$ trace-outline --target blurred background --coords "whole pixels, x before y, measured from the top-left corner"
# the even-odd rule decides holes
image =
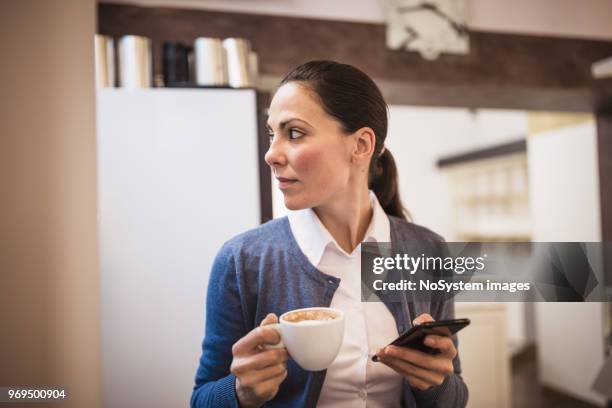
[[[288,213],[262,156],[267,148],[266,109],[281,77],[298,64],[313,59],[332,59],[355,65],[376,79],[390,106],[388,145],[398,164],[401,195],[415,222],[440,233],[448,241],[612,241],[612,3],[607,0],[430,0],[309,0],[113,0],[0,1],[0,130],[0,245],[0,321],[2,325],[0,386],[66,386],[70,394],[66,407],[175,407],[188,405],[203,334],[205,292],[212,260],[223,242],[240,232]],[[514,303],[457,303],[456,314],[474,322],[459,337],[464,376],[470,390],[469,407],[610,407],[612,381],[592,387],[610,353],[610,303]],[[603,257],[604,268],[612,268],[612,259]]]

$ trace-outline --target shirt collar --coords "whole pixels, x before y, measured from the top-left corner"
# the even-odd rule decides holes
[[[300,248],[314,266],[318,266],[328,245],[334,245],[338,251],[348,255],[337,243],[312,209],[308,208],[303,210],[294,211],[290,212],[288,216],[293,234]],[[373,214],[371,221],[363,240],[365,242],[390,242],[390,224],[387,216],[380,204],[375,194],[370,189],[369,193]]]

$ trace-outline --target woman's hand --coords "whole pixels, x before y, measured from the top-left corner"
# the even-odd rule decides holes
[[[236,376],[236,392],[241,408],[259,407],[271,399],[277,394],[280,383],[287,377],[286,364],[288,355],[286,348],[264,350],[262,344],[276,344],[281,340],[277,331],[271,328],[266,328],[265,325],[279,322],[275,314],[269,313],[259,326],[237,341],[232,348],[233,358],[230,371]]]
[[[453,361],[457,354],[457,351],[450,337],[431,335],[427,335],[424,340],[425,345],[440,350],[440,354],[432,355],[416,350],[408,348],[392,346],[388,346],[378,351],[379,360],[387,365],[405,378],[411,386],[420,390],[425,390],[442,384],[446,377],[454,372]],[[434,320],[430,315],[425,313],[418,316],[412,323],[415,325]]]

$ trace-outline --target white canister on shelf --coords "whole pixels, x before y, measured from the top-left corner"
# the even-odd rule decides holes
[[[241,38],[228,38],[223,41],[223,47],[225,48],[227,57],[228,73],[229,85],[234,88],[244,88],[253,87],[254,83],[251,77],[251,71],[249,63],[250,44],[248,40]]]
[[[139,88],[150,88],[152,85],[152,63],[151,40],[145,37],[130,35],[125,35],[119,41],[119,82],[121,87],[130,89]]]
[[[95,60],[96,82],[97,87],[100,88],[115,87],[115,67],[114,42],[112,37],[104,35],[96,34],[95,37]]]
[[[196,39],[194,44],[195,62],[195,72],[196,84],[202,86],[224,86],[228,85],[228,69],[226,52],[221,40],[217,38],[211,38],[201,37]]]
[[[258,55],[255,51],[250,51],[249,56],[249,66],[250,70],[251,80],[254,85],[257,83],[257,79],[259,76],[259,62]]]

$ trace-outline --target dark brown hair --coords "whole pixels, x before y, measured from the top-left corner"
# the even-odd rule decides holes
[[[387,105],[380,91],[371,78],[361,71],[353,66],[332,61],[310,61],[294,69],[281,81],[281,85],[291,82],[299,82],[305,85],[317,94],[321,104],[326,113],[338,120],[347,134],[351,134],[363,127],[370,127],[374,132],[376,140],[374,151],[370,164],[368,180],[369,188],[373,190],[386,213],[407,220],[410,216],[403,206],[399,194],[397,169],[393,157],[387,147],[380,156],[387,135],[388,119],[388,112]]]

